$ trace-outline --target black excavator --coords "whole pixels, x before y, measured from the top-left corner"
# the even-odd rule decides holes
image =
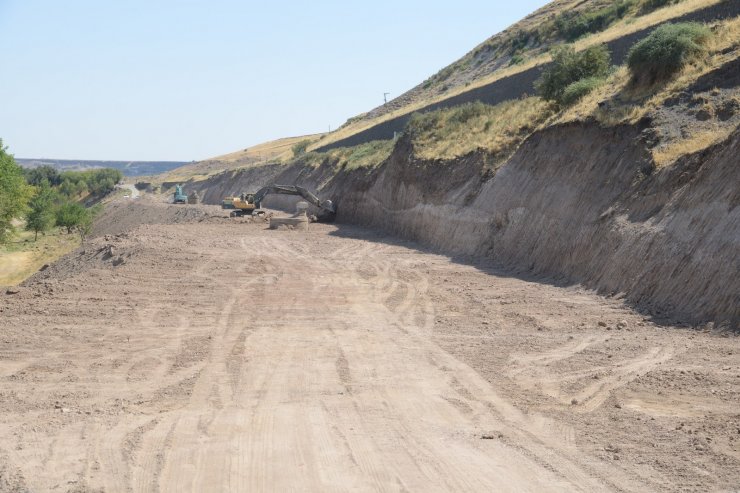
[[[336,214],[336,208],[331,200],[321,200],[313,193],[303,187],[295,185],[268,185],[253,193],[246,193],[236,197],[226,197],[222,203],[222,208],[227,209],[233,209],[231,217],[239,217],[247,215],[258,215],[264,213],[261,209],[261,203],[266,196],[270,194],[295,195],[300,196],[307,202],[317,207],[320,211],[319,220],[328,221],[332,221]]]

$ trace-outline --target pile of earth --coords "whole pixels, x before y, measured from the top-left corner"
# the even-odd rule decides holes
[[[140,225],[147,224],[172,224],[228,221],[228,211],[224,211],[220,207],[198,204],[171,204],[159,202],[152,198],[142,198],[135,201],[117,201],[109,204],[97,219],[93,228],[92,236],[115,235],[130,231]]]

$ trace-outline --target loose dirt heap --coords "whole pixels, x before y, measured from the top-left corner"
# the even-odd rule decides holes
[[[700,491],[730,489],[740,484],[740,339],[717,331],[660,325],[626,307],[620,299],[605,299],[585,290],[424,252],[416,245],[346,226],[310,225],[308,231],[270,231],[264,223],[223,219],[211,208],[136,202],[111,207],[104,217],[117,223],[118,231],[104,233],[26,282],[16,294],[0,294],[0,491],[147,491],[262,490],[345,491],[349,490],[472,491]]]
[[[211,222],[228,219],[228,212],[216,207],[199,204],[168,204],[156,199],[149,195],[144,195],[132,202],[124,201],[118,201],[110,204],[96,221],[92,234],[93,236],[114,235],[129,231],[142,224],[171,224],[188,223]]]

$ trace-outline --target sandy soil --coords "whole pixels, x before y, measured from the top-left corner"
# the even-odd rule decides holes
[[[218,208],[155,204],[143,200],[111,206],[96,238],[28,281],[16,294],[0,295],[0,491],[731,491],[740,485],[740,338],[707,330],[656,325],[614,299],[606,299],[576,287],[557,286],[419,250],[414,245],[349,227],[312,224],[309,231],[273,231],[263,223],[223,219]]]

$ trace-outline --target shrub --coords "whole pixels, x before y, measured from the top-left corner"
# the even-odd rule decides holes
[[[641,0],[639,12],[642,16],[643,15],[668,5],[676,3],[681,0]]]
[[[697,23],[679,23],[677,24],[664,24],[655,29],[649,36],[635,44],[630,50],[628,56],[628,66],[635,82],[645,82],[651,84],[661,80],[668,79],[687,64],[700,58],[707,53],[706,45],[711,36],[711,31],[704,25]]]
[[[582,79],[571,84],[566,87],[561,98],[561,104],[568,106],[574,104],[599,86],[603,84],[605,79],[596,77],[592,77],[588,78]]]
[[[298,142],[292,146],[292,151],[295,158],[306,153],[307,147],[311,144],[310,140],[306,139]]]
[[[635,0],[623,0],[612,3],[614,4],[594,11],[576,14],[565,13],[559,16],[555,22],[560,35],[566,39],[572,41],[586,34],[603,31],[612,24],[625,16],[635,3]]]
[[[594,78],[605,78],[610,70],[610,53],[604,45],[590,47],[577,53],[571,46],[559,47],[553,50],[553,63],[536,82],[535,86],[538,92],[544,99],[562,104],[565,90],[572,84],[583,79]]]

